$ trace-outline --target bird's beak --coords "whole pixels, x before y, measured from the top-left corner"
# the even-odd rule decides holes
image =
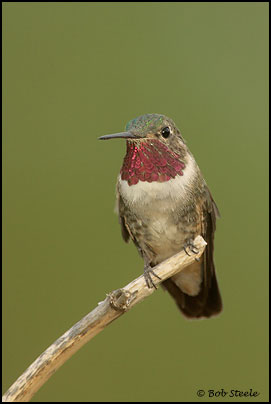
[[[105,140],[117,138],[129,139],[133,139],[138,137],[129,132],[120,132],[122,133],[111,134],[102,136],[97,139],[101,140]]]

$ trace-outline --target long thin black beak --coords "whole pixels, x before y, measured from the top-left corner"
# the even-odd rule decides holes
[[[129,139],[129,138],[133,139],[134,138],[138,138],[135,135],[129,132],[120,132],[122,133],[111,134],[102,136],[97,139],[101,140],[105,140],[117,138]]]

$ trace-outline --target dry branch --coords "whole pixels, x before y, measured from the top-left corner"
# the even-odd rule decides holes
[[[154,292],[154,288],[150,289],[147,287],[143,274],[123,288],[112,292],[107,295],[106,299],[98,304],[98,306],[77,323],[58,339],[32,363],[24,373],[20,376],[3,396],[3,402],[27,402],[62,364],[66,362],[73,354],[114,320],[130,309],[135,305]],[[202,237],[198,236],[194,241],[195,246],[199,250],[198,254],[189,256],[183,251],[166,260],[154,268],[155,272],[161,279],[153,278],[156,285],[180,271],[200,257],[205,249],[206,243]]]

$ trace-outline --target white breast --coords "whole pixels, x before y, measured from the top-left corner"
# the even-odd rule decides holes
[[[195,160],[188,154],[187,164],[183,171],[183,176],[178,175],[174,178],[168,181],[160,183],[161,182],[155,182],[139,181],[137,184],[129,186],[127,181],[123,180],[122,181],[119,175],[118,182],[118,189],[123,199],[135,210],[150,210],[153,212],[154,209],[165,210],[171,209],[177,204],[179,205],[186,196],[188,192],[191,192],[191,185],[196,174]]]

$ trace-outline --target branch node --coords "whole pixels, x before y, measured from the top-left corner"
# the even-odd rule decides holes
[[[129,307],[131,303],[135,298],[137,294],[137,290],[132,293],[124,289],[118,289],[114,291],[113,291],[107,295],[109,297],[110,301],[110,306],[113,308],[117,311],[125,312]]]

